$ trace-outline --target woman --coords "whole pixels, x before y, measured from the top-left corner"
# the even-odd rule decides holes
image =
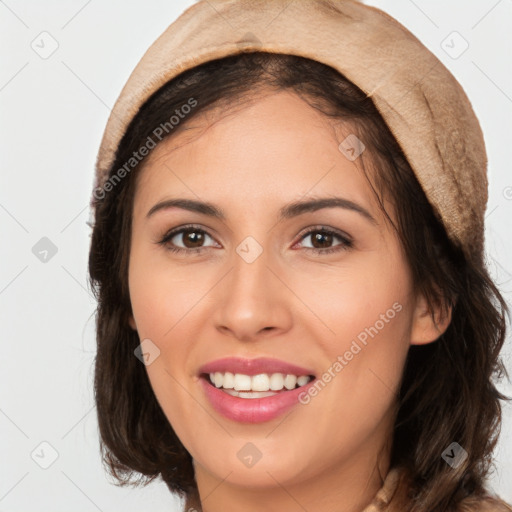
[[[134,473],[151,480],[160,475],[171,490],[187,498],[184,510],[395,511],[512,510],[484,487],[499,427],[502,397],[491,380],[503,369],[498,355],[505,338],[507,307],[483,263],[483,225],[487,194],[485,147],[479,125],[464,91],[442,64],[408,31],[383,12],[354,1],[269,2],[232,0],[212,3],[201,1],[185,12],[150,48],[131,76],[112,113],[100,148],[93,202],[95,213],[89,268],[98,301],[95,391],[104,460],[121,483],[129,483]]]

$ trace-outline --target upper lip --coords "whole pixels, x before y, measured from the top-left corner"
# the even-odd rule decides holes
[[[209,362],[200,367],[199,374],[206,374],[218,372],[224,373],[227,372],[249,375],[281,373],[286,374],[290,374],[298,376],[307,375],[313,375],[313,372],[309,369],[277,359],[264,357],[251,359],[239,357],[227,357]]]

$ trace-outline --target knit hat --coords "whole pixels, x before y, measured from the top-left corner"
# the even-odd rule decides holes
[[[370,97],[399,144],[436,214],[441,220],[450,239],[462,248],[468,257],[483,257],[484,237],[484,216],[487,200],[487,160],[482,131],[471,105],[462,87],[444,65],[416,37],[397,21],[379,9],[365,5],[357,0],[200,0],[174,21],[146,52],[130,76],[114,106],[105,129],[96,164],[95,191],[101,190],[109,176],[121,140],[140,108],[151,95],[182,72],[208,61],[245,52],[259,51],[297,55],[312,59],[330,66],[342,74]]]

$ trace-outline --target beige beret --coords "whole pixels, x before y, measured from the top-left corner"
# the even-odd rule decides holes
[[[397,21],[379,9],[365,5],[355,0],[201,0],[185,11],[149,48],[133,71],[116,102],[106,126],[97,160],[95,190],[102,187],[108,178],[118,146],[130,123],[144,102],[163,85],[184,71],[208,61],[243,52],[260,51],[298,55],[319,61],[337,70],[356,85],[371,98],[400,145],[435,212],[440,216],[451,240],[460,245],[468,256],[480,258],[483,254],[484,240],[484,216],[487,200],[487,158],[481,128],[465,92],[451,73],[419,40]]]

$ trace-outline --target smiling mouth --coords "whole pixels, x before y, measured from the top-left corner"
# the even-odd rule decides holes
[[[208,374],[204,373],[200,375],[211,385],[231,396],[248,399],[255,399],[273,396],[305,386],[315,378],[313,375],[297,375],[280,373],[249,375],[237,373],[225,372],[216,372]]]

